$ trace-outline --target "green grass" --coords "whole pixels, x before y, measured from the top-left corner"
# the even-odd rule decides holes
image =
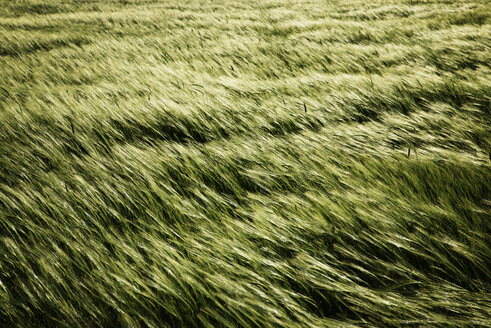
[[[346,0],[150,1],[3,0],[0,6],[0,327],[491,327],[491,120],[491,7],[487,1]]]

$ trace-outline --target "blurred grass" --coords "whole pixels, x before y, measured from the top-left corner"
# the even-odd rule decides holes
[[[491,143],[490,112],[490,5],[481,1],[303,1],[118,1],[3,0],[0,10],[0,327],[487,327],[491,325],[490,270]]]

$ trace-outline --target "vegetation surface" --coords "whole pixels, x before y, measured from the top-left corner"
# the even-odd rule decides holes
[[[131,0],[1,0],[0,11],[0,327],[489,327],[491,323],[491,177],[490,152],[491,38],[489,1],[366,0],[217,0],[159,1]]]

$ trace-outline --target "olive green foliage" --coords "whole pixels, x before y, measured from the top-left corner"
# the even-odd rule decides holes
[[[2,0],[0,6],[0,327],[489,327],[491,323],[491,180],[490,153],[491,41],[490,6],[488,1],[402,0],[188,0],[184,1],[104,0]]]

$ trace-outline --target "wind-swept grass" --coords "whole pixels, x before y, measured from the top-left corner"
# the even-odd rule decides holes
[[[161,1],[139,0],[111,1],[5,0],[0,7],[0,327],[489,327],[491,323],[491,236],[490,6],[483,1],[318,1]]]

